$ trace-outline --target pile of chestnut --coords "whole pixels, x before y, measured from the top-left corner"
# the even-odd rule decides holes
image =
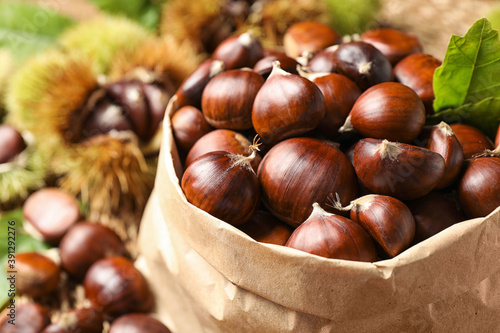
[[[13,280],[17,296],[11,299],[0,319],[0,332],[47,333],[70,333],[74,332],[99,333],[138,332],[169,333],[170,329],[147,312],[153,311],[154,303],[153,295],[144,276],[135,267],[131,257],[120,237],[110,228],[98,223],[83,220],[77,200],[62,190],[48,187],[37,191],[28,197],[23,206],[24,229],[34,236],[50,244],[55,247],[45,252],[24,252],[16,253],[7,270],[9,278],[9,271],[15,271]]]
[[[171,116],[172,132],[185,168],[181,181],[183,192],[190,203],[212,215],[239,228],[258,241],[283,245],[325,257],[369,262],[394,257],[409,247],[430,237],[458,222],[487,215],[500,205],[500,151],[488,137],[472,126],[461,124],[426,125],[426,116],[433,113],[433,74],[442,61],[422,51],[422,46],[416,36],[389,28],[374,29],[357,36],[342,38],[331,28],[315,22],[301,22],[290,27],[285,34],[283,51],[267,50],[250,32],[228,38],[181,85],[169,105],[176,111]]]

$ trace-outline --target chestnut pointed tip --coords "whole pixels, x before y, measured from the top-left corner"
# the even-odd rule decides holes
[[[396,160],[402,151],[401,147],[396,143],[395,142],[391,142],[386,139],[384,139],[378,146],[376,149],[379,153],[382,159],[388,158],[392,161]]]
[[[450,136],[454,135],[453,129],[446,123],[446,122],[442,121],[437,125],[436,125],[439,130],[441,131],[444,136]]]
[[[270,76],[269,74],[269,78],[273,77],[277,75],[283,75],[288,76],[286,75],[291,75],[291,73],[287,72],[281,68],[281,64],[280,61],[277,60],[272,62],[273,67]]]
[[[225,70],[225,66],[223,61],[221,60],[213,60],[213,61],[210,67],[209,74],[209,78],[212,78],[218,74],[219,74]]]

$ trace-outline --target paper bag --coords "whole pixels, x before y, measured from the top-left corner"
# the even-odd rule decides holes
[[[370,263],[328,259],[280,246],[258,243],[230,225],[198,209],[187,202],[180,186],[181,166],[171,131],[169,119],[166,119],[155,187],[142,220],[139,243],[141,256],[137,264],[148,279],[156,297],[156,313],[176,333],[219,332],[338,332],[455,332],[500,332],[500,208],[485,218],[471,220],[456,224],[435,236],[407,250],[393,259]]]

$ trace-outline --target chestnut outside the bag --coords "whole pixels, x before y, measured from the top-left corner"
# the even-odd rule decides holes
[[[176,333],[191,332],[388,332],[500,332],[500,207],[485,218],[475,219],[456,224],[433,237],[409,249],[392,259],[371,263],[327,259],[284,247],[256,242],[234,227],[200,210],[187,202],[179,184],[181,165],[171,132],[169,117],[165,117],[164,133],[155,187],[142,220],[139,243],[141,255],[137,264],[148,280],[156,296],[156,311],[160,319]]]

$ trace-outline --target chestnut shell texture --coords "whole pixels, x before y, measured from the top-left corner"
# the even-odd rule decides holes
[[[248,157],[223,151],[214,151],[201,156],[188,166],[183,175],[181,182],[181,186],[187,199],[190,203],[212,215],[232,225],[238,225],[247,222],[257,210],[260,202],[260,188],[258,179],[250,163],[256,155],[255,151]]]
[[[353,168],[347,157],[338,149],[328,142],[312,138],[301,137],[288,139],[276,145],[264,156],[259,167],[258,175],[262,188],[262,201],[272,214],[293,227],[297,227],[309,217],[313,208],[312,204],[316,202],[325,207],[328,195],[337,192],[343,200],[342,204],[347,204],[357,196],[357,179]]]

